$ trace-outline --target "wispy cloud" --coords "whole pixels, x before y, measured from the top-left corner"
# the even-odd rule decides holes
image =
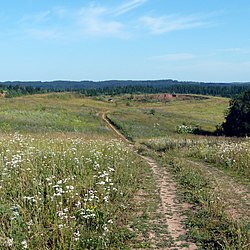
[[[240,52],[243,50],[240,48],[227,48],[223,49],[219,49],[218,52]]]
[[[45,40],[52,39],[58,39],[64,36],[63,35],[59,30],[58,30],[54,28],[48,29],[38,29],[32,28],[34,29],[30,29],[26,30],[26,34],[28,34],[28,36],[37,39],[42,40],[47,39]]]
[[[133,10],[133,9],[137,8],[142,5],[146,2],[148,1],[146,0],[131,0],[133,1],[129,1],[119,6],[112,11],[116,17],[117,16],[122,15]]]
[[[175,61],[186,60],[190,60],[196,58],[197,56],[193,54],[189,53],[170,53],[172,54],[168,54],[157,56],[150,57],[147,59],[152,60],[169,61]]]
[[[77,39],[89,37],[109,37],[125,39],[130,38],[143,32],[145,32],[145,28],[153,34],[162,34],[174,31],[208,26],[207,17],[197,15],[189,16],[172,15],[164,16],[152,16],[146,15],[142,16],[141,12],[137,12],[134,18],[129,20],[123,17],[127,14],[144,5],[148,0],[128,0],[120,4],[113,6],[107,6],[94,3],[88,5],[84,5],[78,9],[75,8],[57,7],[23,18],[21,24],[23,28],[36,38],[61,38],[63,33],[67,38],[69,37]],[[56,31],[54,35],[52,30]]]
[[[147,28],[149,29],[151,33],[156,34],[161,34],[179,30],[191,29],[194,28],[203,27],[209,24],[203,20],[201,17],[197,16],[184,16],[180,17],[180,16],[171,15],[169,16],[164,16],[156,17],[148,16],[144,16],[140,18],[140,22]]]
[[[108,13],[109,9],[102,7],[94,6],[90,6],[92,7],[86,7],[81,9],[77,14],[77,21],[80,28],[80,31],[87,35],[92,36],[110,36],[121,37],[125,35],[124,29],[124,25],[120,22],[109,17]]]

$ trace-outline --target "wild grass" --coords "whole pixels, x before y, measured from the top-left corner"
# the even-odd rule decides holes
[[[18,131],[22,133],[51,133],[55,132],[60,133],[76,133],[87,136],[98,135],[95,137],[102,136],[112,137],[112,132],[107,128],[98,115],[102,110],[103,107],[98,108],[96,102],[88,98],[82,98],[76,95],[68,93],[55,93],[57,94],[37,95],[8,99],[0,98],[0,131],[3,132],[10,133]]]
[[[162,152],[173,149],[177,149],[182,152],[181,154],[188,158],[194,158],[204,162],[212,163],[214,167],[222,169],[226,172],[231,173],[241,178],[243,182],[247,180],[249,184],[250,176],[250,141],[248,138],[239,140],[221,137],[203,137],[187,136],[183,138],[179,136],[180,137],[169,137],[171,136],[157,139],[142,140],[142,143],[152,149],[156,151]]]
[[[118,106],[119,108],[110,114],[109,115],[109,119],[120,128],[124,134],[133,140],[136,141],[143,139],[159,138],[168,135],[172,136],[176,134],[177,127],[184,124],[194,127],[199,127],[205,132],[211,133],[215,130],[217,125],[224,121],[224,112],[228,104],[228,99],[222,98],[207,98],[209,99],[191,100],[178,100],[165,103],[160,102],[154,103],[142,103],[133,101],[130,106],[124,108],[120,102]]]
[[[85,141],[81,139],[62,139],[36,138],[15,134],[0,140],[0,216],[1,220],[0,229],[0,249],[114,249],[125,249],[124,244],[131,237],[131,233],[124,228],[129,215],[129,200],[140,185],[140,176],[144,170],[140,159],[122,143],[118,141]]]
[[[188,219],[186,224],[190,231],[189,232],[196,242],[201,244],[201,249],[248,249],[250,241],[249,236],[249,225],[245,222],[234,221],[225,212],[225,208],[217,194],[213,192],[212,186],[203,173],[196,165],[189,163],[188,165],[184,158],[184,160],[180,158],[172,158],[168,153],[163,157],[162,161],[169,170],[176,176],[182,188],[182,192],[184,195],[185,199],[194,204],[196,209],[188,213]],[[166,166],[167,163],[170,166]]]
[[[209,140],[199,144],[195,147],[190,148],[189,156],[198,158],[204,161],[211,163],[215,166],[228,170],[236,174],[244,177],[250,180],[250,139],[236,140],[226,140],[220,139],[213,143]]]
[[[191,126],[198,126],[205,131],[212,132],[223,119],[228,100],[223,98],[213,98],[194,100],[179,100],[168,103],[129,101],[127,96],[114,97],[114,102],[110,103],[104,98],[92,99],[69,93],[51,94],[28,96],[10,99],[0,98],[0,220],[0,249],[129,249],[130,239],[140,231],[146,235],[148,223],[149,210],[155,211],[157,200],[151,175],[147,166],[121,142],[112,140],[113,134],[101,119],[101,112],[110,111],[109,118],[128,138],[146,145],[155,152],[159,153],[156,157],[175,174],[184,188],[187,198],[200,207],[190,218],[189,224],[193,237],[207,247],[224,249],[244,249],[246,242],[246,229],[226,216],[220,202],[211,193],[210,182],[202,177],[202,172],[187,161],[192,157],[232,171],[249,177],[249,141],[241,141],[219,140],[214,137],[201,137],[176,133],[176,127],[185,123]],[[140,210],[131,210],[132,198],[140,187],[147,187],[145,180],[150,183],[144,204],[140,205]],[[142,210],[143,212],[133,224],[129,218]],[[134,246],[142,247],[143,242],[132,239]],[[134,232],[128,231],[128,224],[134,228]],[[146,245],[150,247],[150,239]]]
[[[183,138],[179,136],[174,138],[169,136],[164,138],[147,140],[142,143],[155,152],[153,156],[174,175],[180,184],[182,193],[186,199],[194,205],[196,209],[192,211],[192,209],[188,215],[187,225],[190,229],[191,236],[202,245],[202,249],[248,249],[250,241],[249,232],[250,221],[242,221],[236,220],[229,215],[225,206],[224,199],[225,194],[215,192],[204,168],[200,167],[200,164],[189,159],[198,159],[202,162],[206,162],[213,163],[214,167],[225,170],[225,176],[228,168],[237,176],[234,185],[241,183],[249,182],[249,151],[250,145],[248,139],[244,140],[238,140],[225,138],[209,137],[200,137],[190,136]],[[249,207],[244,207],[244,211],[248,211]],[[219,177],[215,177],[216,181],[219,182]],[[239,203],[238,206],[248,206]],[[230,190],[225,191],[230,193]]]

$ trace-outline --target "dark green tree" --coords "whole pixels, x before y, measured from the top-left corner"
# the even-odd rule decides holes
[[[227,136],[236,136],[241,137],[246,136],[250,136],[250,91],[246,91],[236,98],[235,98],[230,101],[230,105],[229,110],[226,117],[225,116],[225,121],[222,125],[222,129],[223,133]]]

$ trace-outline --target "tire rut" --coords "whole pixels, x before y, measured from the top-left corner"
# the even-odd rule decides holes
[[[203,174],[206,176],[212,185],[213,189],[213,193],[217,195],[218,198],[222,200],[223,204],[224,204],[225,210],[233,219],[240,220],[244,219],[249,222],[250,218],[250,189],[242,184],[238,183],[234,178],[227,175],[222,171],[214,167],[207,164],[190,160],[189,163],[194,164],[200,169],[202,169]]]
[[[151,167],[153,171],[156,182],[160,192],[161,202],[160,211],[164,216],[165,223],[167,224],[169,233],[171,238],[173,239],[173,243],[171,247],[165,248],[160,249],[180,249],[193,250],[198,248],[194,243],[184,240],[186,238],[187,232],[184,226],[184,222],[186,218],[184,215],[185,211],[190,208],[189,204],[185,203],[179,203],[177,196],[177,188],[176,184],[166,170],[158,166],[158,165],[154,160],[149,157],[141,156],[141,158],[145,160]]]

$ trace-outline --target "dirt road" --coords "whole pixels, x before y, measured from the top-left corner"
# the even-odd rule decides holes
[[[163,168],[158,165],[155,160],[149,157],[138,155],[151,166],[157,186],[158,186],[159,194],[161,199],[161,203],[159,209],[163,219],[166,224],[168,229],[168,233],[169,243],[167,247],[156,247],[157,244],[152,244],[154,245],[152,249],[183,249],[190,250],[197,249],[197,246],[193,243],[189,242],[185,240],[187,232],[184,227],[183,221],[185,220],[185,216],[183,214],[189,207],[189,205],[184,203],[179,203],[177,196],[177,189],[176,184],[173,180],[170,174]],[[110,123],[106,116],[106,113],[103,113],[102,116],[103,121],[115,132],[117,136],[127,143],[128,143],[130,147],[133,147],[133,143],[130,142],[125,136],[121,134],[119,130]],[[162,239],[158,237],[156,232],[151,232],[150,238],[152,238],[152,242],[157,243],[167,239]]]

